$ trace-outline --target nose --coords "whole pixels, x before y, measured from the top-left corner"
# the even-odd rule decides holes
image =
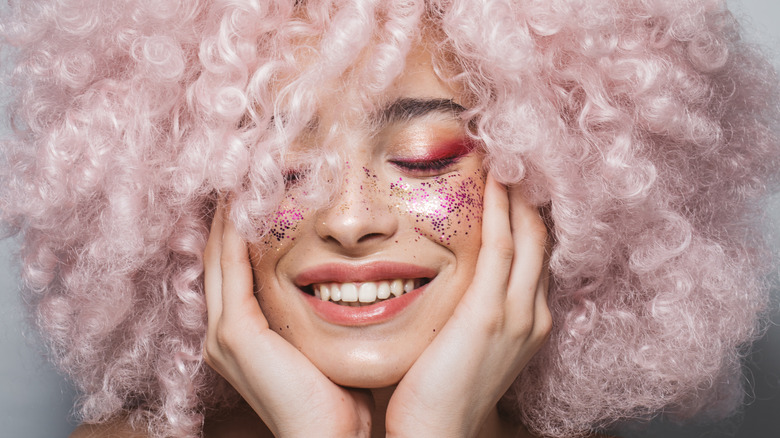
[[[382,243],[394,236],[398,229],[398,213],[393,210],[385,195],[378,188],[378,182],[374,176],[350,173],[343,182],[342,189],[331,206],[318,211],[315,226],[317,234],[327,242],[335,244],[351,255],[362,255],[370,252]]]

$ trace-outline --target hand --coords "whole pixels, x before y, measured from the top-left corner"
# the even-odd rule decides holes
[[[501,397],[548,337],[552,324],[547,302],[548,278],[545,260],[547,232],[538,212],[523,199],[518,190],[507,191],[489,175],[485,189],[481,247],[473,281],[447,323],[399,383],[389,402],[386,419],[387,436],[476,437]]]
[[[215,214],[204,256],[205,291],[208,315],[207,334],[203,352],[205,361],[232,384],[261,418],[276,437],[291,437],[331,436],[338,437],[365,436],[370,435],[372,402],[370,394],[341,387],[331,382],[300,352],[270,328],[253,293],[253,278],[247,248],[230,221],[225,221],[223,209],[220,203]]]

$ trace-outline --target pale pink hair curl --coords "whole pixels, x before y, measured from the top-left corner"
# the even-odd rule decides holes
[[[775,181],[780,155],[775,135],[778,95],[775,74],[761,56],[740,40],[737,23],[720,0],[465,0],[437,1],[145,0],[132,1],[24,0],[1,22],[6,56],[14,61],[5,81],[13,95],[8,108],[15,134],[3,143],[1,216],[11,233],[23,232],[22,262],[26,296],[56,362],[82,393],[77,412],[84,421],[97,422],[125,414],[157,436],[199,436],[205,409],[222,407],[236,396],[201,360],[205,321],[201,259],[216,193],[233,192],[233,219],[248,238],[264,228],[263,218],[274,209],[284,188],[279,156],[317,109],[317,88],[355,66],[362,53],[372,57],[355,70],[368,97],[384,90],[400,72],[409,47],[424,34],[442,76],[467,91],[475,133],[487,150],[487,163],[504,182],[523,182],[529,197],[548,211],[554,240],[550,263],[553,280],[550,303],[556,324],[551,338],[506,396],[501,406],[538,433],[556,437],[575,436],[623,419],[650,416],[663,409],[684,418],[703,413],[717,417],[731,414],[742,399],[741,357],[760,331],[760,316],[767,304],[767,252],[758,231],[761,198]],[[339,160],[325,154],[321,166],[312,166],[310,182],[335,175]]]

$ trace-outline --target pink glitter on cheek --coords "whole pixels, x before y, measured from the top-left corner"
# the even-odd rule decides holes
[[[468,235],[474,226],[481,224],[483,201],[482,195],[483,189],[482,178],[480,172],[475,172],[475,176],[464,178],[458,173],[437,177],[431,180],[415,183],[414,186],[401,178],[390,184],[390,196],[402,200],[397,206],[403,213],[414,216],[415,230],[421,236],[437,239],[440,243],[448,244],[457,237]]]
[[[299,225],[305,218],[306,209],[299,207],[294,197],[291,197],[282,202],[282,203],[269,221],[268,226],[269,227],[265,237],[265,243],[268,248],[278,248],[287,242],[291,242],[295,240],[294,236],[298,230]]]

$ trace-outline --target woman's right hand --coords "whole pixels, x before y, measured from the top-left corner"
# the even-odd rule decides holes
[[[208,325],[203,354],[206,362],[232,384],[277,437],[318,436],[351,437],[370,436],[372,399],[368,392],[348,389],[336,385],[321,373],[303,354],[270,328],[253,293],[253,276],[247,248],[231,222],[225,219],[225,209],[220,201],[215,213],[204,255],[205,294],[207,303]]]

